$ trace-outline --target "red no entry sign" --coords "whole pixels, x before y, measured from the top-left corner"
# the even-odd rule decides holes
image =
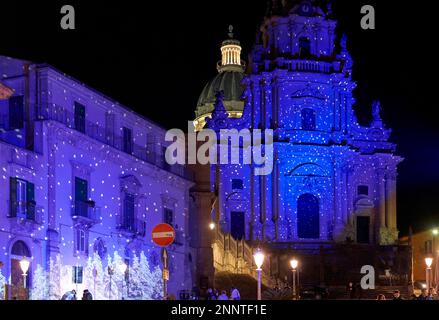
[[[170,225],[165,223],[162,223],[155,226],[152,231],[152,238],[155,244],[159,246],[164,247],[168,246],[173,243],[173,242],[175,238],[175,232],[174,228]]]

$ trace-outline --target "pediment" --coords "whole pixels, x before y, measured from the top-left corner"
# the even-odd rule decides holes
[[[325,100],[325,96],[324,95],[321,91],[314,87],[309,84],[303,88],[296,91],[291,94],[291,98],[295,99],[304,98],[313,98],[321,100]]]

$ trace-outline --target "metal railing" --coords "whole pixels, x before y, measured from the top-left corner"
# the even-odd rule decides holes
[[[95,223],[99,223],[100,221],[101,215],[100,208],[95,206],[93,202],[91,201],[82,201],[76,200],[73,207],[72,208],[72,217],[76,219],[78,219],[83,218],[87,220]]]
[[[146,221],[139,219],[133,219],[135,220],[131,223],[126,223],[126,222],[119,224],[117,228],[118,230],[133,234],[134,235],[142,236],[142,237],[146,235],[146,230],[147,224],[146,226]]]
[[[328,73],[332,72],[333,68],[333,64],[328,62],[322,61],[306,60],[295,59],[291,60],[285,60],[284,62],[284,66],[290,71],[316,72],[324,73]]]
[[[43,211],[41,206],[37,206],[34,201],[24,202],[19,201],[19,202],[14,203],[13,207],[11,206],[11,202],[7,201],[8,214],[8,218],[20,219],[38,224],[42,224],[43,215]]]
[[[123,136],[120,136],[115,133],[115,128],[111,131],[110,131],[96,123],[86,120],[84,120],[84,125],[81,125],[79,132],[91,138],[125,153],[129,154],[143,161],[158,167],[164,170],[189,180],[194,180],[193,173],[189,171],[182,165],[177,164],[169,165],[165,160],[165,156],[162,152],[158,153],[156,152],[157,143],[148,143],[144,145],[139,145],[131,141],[124,141]],[[44,110],[38,107],[39,113],[36,120],[52,120],[63,124],[69,128],[76,130],[75,125],[75,118],[74,114],[61,105],[54,105]]]

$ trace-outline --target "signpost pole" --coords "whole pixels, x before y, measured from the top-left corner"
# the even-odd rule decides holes
[[[162,275],[163,281],[163,299],[166,300],[167,300],[167,283],[169,275],[168,271],[167,260],[167,252],[166,248],[163,248],[163,277]]]
[[[162,223],[155,226],[152,231],[152,239],[154,243],[162,248],[162,255],[163,269],[162,273],[163,287],[163,299],[166,300],[168,299],[168,292],[167,283],[169,280],[168,257],[167,249],[166,248],[174,242],[175,238],[175,231],[173,227],[168,224]]]

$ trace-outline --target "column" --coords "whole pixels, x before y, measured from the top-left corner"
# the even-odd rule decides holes
[[[396,178],[395,174],[391,173],[386,176],[386,217],[387,227],[391,229],[396,229]]]
[[[378,188],[379,192],[378,197],[378,205],[379,219],[379,223],[380,229],[386,227],[386,208],[385,203],[386,199],[385,184],[385,177],[384,173],[382,169],[379,169],[377,173],[378,173]]]
[[[266,176],[264,175],[260,175],[259,177],[260,197],[260,219],[259,221],[261,225],[261,240],[263,240],[265,235],[266,212],[267,208],[266,207]]]
[[[337,238],[337,236],[341,235],[343,231],[345,223],[345,218],[343,215],[344,211],[343,210],[344,194],[343,189],[344,191],[344,179],[346,172],[342,167],[336,166],[334,173],[334,213],[335,211],[334,218],[334,223],[333,238]]]
[[[271,176],[272,178],[272,219],[274,226],[274,232],[273,239],[278,241],[279,225],[278,227],[279,213],[279,202],[278,204],[279,198],[278,186],[279,182],[279,172],[277,155],[277,151],[278,150],[274,149],[274,155],[273,172]]]

